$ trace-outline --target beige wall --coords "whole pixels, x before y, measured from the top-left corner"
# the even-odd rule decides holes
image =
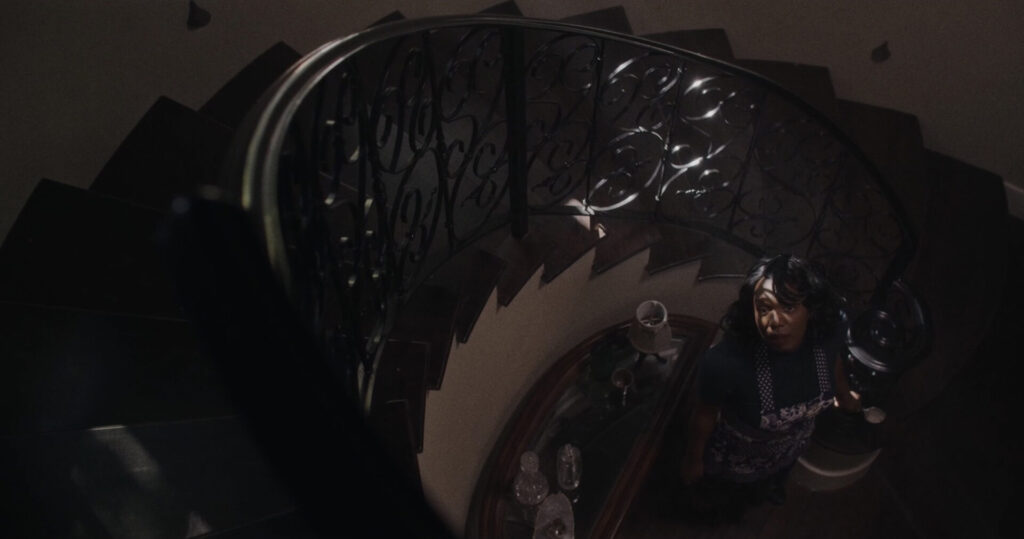
[[[190,33],[185,27],[187,0],[17,0],[5,3],[0,23],[0,119],[0,238],[4,237],[33,186],[42,176],[86,188],[122,139],[160,94],[196,108],[251,59],[277,41],[283,40],[304,53],[332,38],[355,31],[397,8],[411,17],[475,11],[498,0],[454,0],[427,2],[392,0],[199,0],[213,15],[210,26]],[[1019,188],[1024,187],[1024,154],[1015,147],[1024,137],[1024,107],[1018,104],[1024,92],[1024,3],[1005,0],[953,1],[905,1],[861,0],[857,2],[700,0],[561,0],[520,0],[519,5],[530,16],[557,18],[592,9],[624,3],[637,34],[706,26],[726,28],[739,57],[786,60],[830,66],[838,96],[915,113],[920,117],[927,146],[998,173]],[[881,64],[869,62],[870,50],[888,39],[893,59]],[[1021,200],[1017,213],[1024,216],[1024,191],[1013,191]]]
[[[493,294],[467,344],[453,347],[441,391],[428,393],[424,445],[419,461],[425,493],[453,529],[462,531],[476,481],[502,430],[529,388],[553,362],[595,332],[632,317],[639,302],[655,298],[665,303],[670,312],[694,316],[707,320],[719,320],[739,287],[737,279],[718,279],[696,283],[699,262],[688,264],[650,276],[644,272],[647,250],[600,275],[587,279],[593,260],[593,250],[550,284],[540,285],[539,271],[507,308],[498,308]]]

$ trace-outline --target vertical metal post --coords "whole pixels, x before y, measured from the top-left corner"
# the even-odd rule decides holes
[[[510,27],[502,29],[502,41],[504,60],[503,73],[504,81],[507,123],[507,139],[506,146],[509,158],[508,179],[512,234],[516,238],[523,238],[528,230],[528,214],[526,168],[526,102],[524,48],[523,31],[519,28]]]

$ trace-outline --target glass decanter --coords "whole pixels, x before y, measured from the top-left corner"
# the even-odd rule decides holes
[[[514,478],[513,487],[514,496],[517,502],[528,506],[538,504],[545,499],[549,490],[547,478],[539,472],[539,457],[534,451],[525,451],[520,458],[520,469]]]

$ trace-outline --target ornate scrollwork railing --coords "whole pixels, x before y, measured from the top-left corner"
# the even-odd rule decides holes
[[[298,309],[329,352],[344,368],[368,373],[402,301],[431,271],[482,235],[510,223],[522,235],[532,214],[601,214],[695,228],[756,255],[790,251],[820,262],[856,308],[865,306],[901,274],[914,248],[913,236],[897,200],[870,162],[831,122],[789,92],[745,70],[642,39],[558,23],[494,16],[474,16],[407,21],[375,28],[322,46],[290,70],[267,95],[242,132],[245,154],[226,169],[243,177],[243,204],[259,222],[270,260]]]

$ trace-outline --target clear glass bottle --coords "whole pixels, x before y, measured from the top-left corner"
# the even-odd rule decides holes
[[[573,539],[575,535],[575,527],[572,504],[568,498],[562,492],[547,497],[539,506],[534,523],[534,531],[532,539]]]
[[[525,505],[536,505],[545,499],[549,491],[548,479],[539,472],[539,457],[534,451],[525,451],[520,458],[520,469],[514,479],[513,488],[515,500]]]
[[[571,444],[565,444],[558,449],[557,460],[557,479],[558,485],[563,491],[568,492],[574,490],[579,486],[581,475],[581,453],[579,449]]]

